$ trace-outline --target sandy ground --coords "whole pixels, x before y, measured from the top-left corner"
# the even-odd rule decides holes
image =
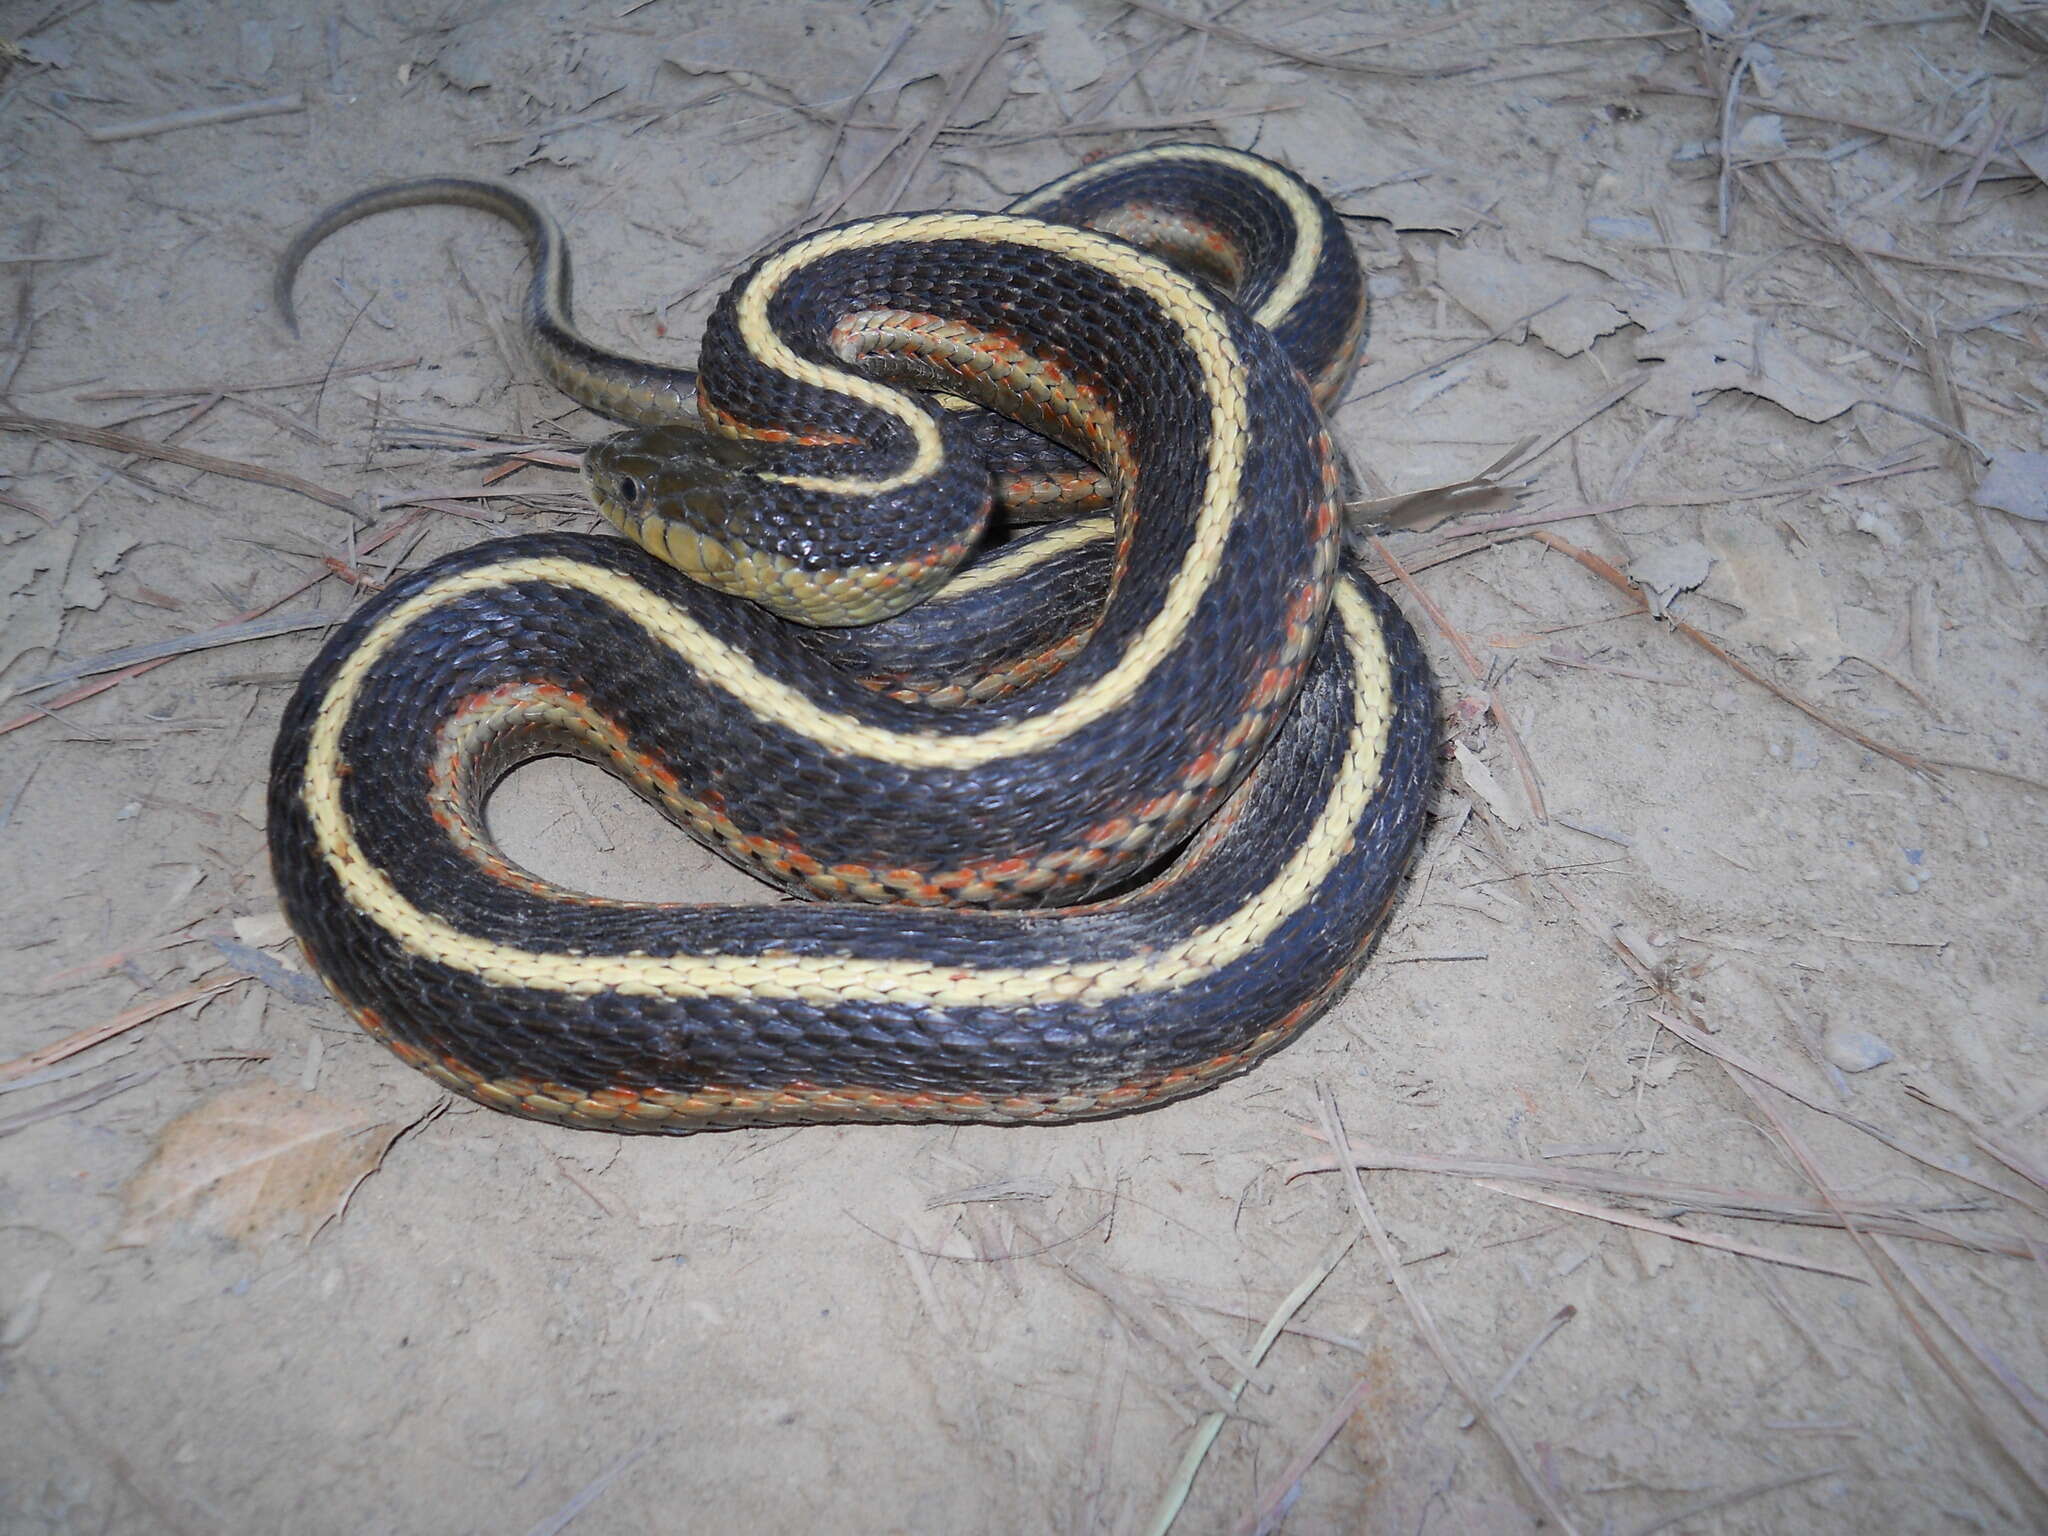
[[[1187,1495],[1181,1531],[1509,1531],[2026,1530],[2048,1514],[2043,1149],[2044,570],[2043,397],[2042,66],[2048,23],[1911,0],[1737,9],[1650,4],[1244,5],[1200,33],[1151,3],[853,3],[14,0],[0,12],[0,685],[45,684],[0,711],[0,1528],[9,1532],[1142,1531],[1245,1377]],[[559,469],[495,479],[448,449],[390,448],[393,429],[581,441],[604,430],[544,388],[508,345],[522,271],[515,239],[480,215],[420,209],[346,231],[313,258],[295,342],[266,304],[271,262],[311,209],[360,185],[432,169],[517,175],[572,231],[585,321],[601,343],[684,361],[731,266],[823,206],[993,206],[1093,154],[1171,136],[1217,137],[1283,158],[1338,195],[1373,279],[1375,334],[1338,430],[1390,497],[1495,473],[1504,486],[1422,499],[1459,520],[1389,535],[1442,679],[1446,768],[1427,848],[1379,957],[1330,1016],[1252,1075],[1154,1114],[1056,1130],[828,1129],[631,1140],[526,1125],[444,1100],[311,989],[277,920],[260,834],[265,757],[292,680],[357,588],[481,537],[594,522]],[[607,778],[546,763],[514,777],[492,814],[522,862],[613,894],[701,897],[735,883]],[[1318,1087],[1340,1111],[1391,1249],[1377,1247],[1319,1137]],[[211,633],[265,609],[295,627],[108,673],[108,652]],[[182,450],[300,477],[328,501],[166,457]],[[1640,579],[1672,617],[1653,620],[1573,550]],[[290,110],[196,127],[157,118],[280,98]],[[1268,1318],[1291,1327],[1252,1365]]]

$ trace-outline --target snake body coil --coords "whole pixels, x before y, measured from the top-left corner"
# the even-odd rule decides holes
[[[1330,1002],[1379,930],[1420,825],[1429,769],[1430,683],[1412,632],[1362,573],[1340,562],[1340,468],[1315,406],[1349,376],[1364,318],[1355,265],[1327,204],[1276,166],[1228,151],[1185,145],[1106,160],[1000,214],[923,214],[868,220],[801,237],[755,262],[714,312],[697,375],[657,369],[589,347],[570,322],[566,251],[551,221],[510,188],[443,180],[374,191],[324,214],[287,255],[280,291],[317,239],[364,213],[420,201],[470,201],[521,223],[536,258],[527,332],[550,377],[584,402],[642,424],[588,453],[585,470],[599,507],[667,565],[620,541],[550,536],[486,543],[399,581],[331,637],[288,707],[273,761],[269,836],[284,907],[316,968],[367,1031],[456,1091],[515,1112],[621,1131],[850,1119],[1045,1120],[1108,1112],[1182,1093],[1251,1062]],[[483,830],[484,796],[519,761],[563,751],[600,763],[733,861],[822,904],[729,907],[618,902],[556,888],[508,864]],[[1078,504],[1107,493],[1115,517],[1053,524],[973,560],[990,508],[988,459],[1006,454],[1012,504],[1059,500],[1033,487],[1079,479]],[[1002,413],[1095,467],[1077,478],[1058,450],[902,387],[911,383]],[[1243,305],[1114,235],[1143,240],[1238,294]]]

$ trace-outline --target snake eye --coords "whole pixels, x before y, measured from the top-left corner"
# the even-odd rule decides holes
[[[622,504],[629,506],[637,504],[641,498],[642,488],[638,480],[630,476],[624,476],[618,481],[616,489],[618,498]]]

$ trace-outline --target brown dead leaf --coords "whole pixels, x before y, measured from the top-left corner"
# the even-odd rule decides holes
[[[130,1179],[124,1191],[125,1222],[113,1246],[143,1246],[183,1221],[257,1248],[283,1237],[302,1236],[308,1241],[339,1213],[359,1183],[376,1170],[404,1123],[378,1119],[361,1106],[260,1081],[227,1091],[178,1118],[163,1130],[155,1158]]]

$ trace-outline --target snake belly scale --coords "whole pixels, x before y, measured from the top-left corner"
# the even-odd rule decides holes
[[[526,332],[549,377],[584,403],[639,424],[585,456],[593,498],[637,542],[551,534],[487,543],[431,563],[368,602],[331,636],[289,704],[272,761],[269,840],[283,906],[317,971],[366,1031],[454,1091],[511,1112],[612,1131],[851,1120],[1041,1121],[1113,1112],[1186,1092],[1246,1066],[1329,1004],[1378,935],[1420,828],[1430,773],[1432,694],[1420,647],[1399,612],[1341,552],[1340,466],[1317,409],[1351,372],[1364,319],[1355,263],[1323,200],[1270,163],[1202,145],[1106,159],[999,214],[890,215],[801,236],[756,261],[718,304],[697,371],[663,370],[590,347],[570,320],[567,251],[551,220],[511,189],[443,179],[372,191],[323,214],[286,256],[280,293],[317,239],[364,213],[426,201],[468,201],[520,224],[535,258]],[[599,898],[553,886],[506,861],[483,824],[489,789],[519,762],[553,752],[598,762],[732,861],[814,901],[770,906],[661,905]],[[1015,504],[1111,505],[1112,515],[1055,522],[982,553],[993,458]]]

